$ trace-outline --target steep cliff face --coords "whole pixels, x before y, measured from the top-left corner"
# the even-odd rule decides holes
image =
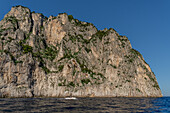
[[[41,14],[32,12],[27,8],[21,6],[12,7],[11,11],[5,15],[4,19],[0,21],[0,97],[60,97],[69,96],[86,97],[84,96],[93,97],[114,97],[118,96],[133,97],[158,97],[162,96],[161,91],[154,74],[151,70],[149,66],[144,60],[140,53],[132,48],[129,40],[125,36],[121,36],[113,29],[97,30],[93,24],[79,21],[71,16],[64,13],[54,17],[50,16],[49,18],[45,17]]]

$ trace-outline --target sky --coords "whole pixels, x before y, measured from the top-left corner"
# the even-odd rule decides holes
[[[92,23],[100,30],[107,28],[113,28],[121,35],[127,36],[131,43],[133,48],[139,51],[143,56],[145,60],[150,66],[152,70],[155,74],[158,82],[160,86],[163,96],[170,96],[170,37],[170,0],[1,0],[0,5],[0,20],[2,20],[5,14],[9,12],[12,6],[22,5],[38,13],[42,13],[48,17],[51,15],[56,16],[60,13],[64,13],[65,12],[70,15],[73,15],[73,17],[78,19],[84,21]]]

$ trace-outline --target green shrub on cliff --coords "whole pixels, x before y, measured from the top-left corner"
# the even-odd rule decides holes
[[[27,45],[22,45],[23,49],[23,53],[30,53],[28,52],[32,53],[33,48],[31,46]]]
[[[90,81],[91,83],[90,79],[82,79],[81,82],[83,85],[84,87],[84,84],[88,84]]]
[[[68,18],[70,22],[74,19],[72,15],[68,15]]]

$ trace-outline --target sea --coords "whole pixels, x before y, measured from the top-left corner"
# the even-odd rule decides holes
[[[51,113],[55,112],[64,113],[107,113],[120,112],[124,113],[129,112],[153,112],[153,113],[157,112],[166,113],[170,112],[170,97],[163,97],[159,98],[79,98],[75,99],[55,98],[1,98],[0,101],[0,113],[6,112],[19,113],[35,113],[40,112]]]

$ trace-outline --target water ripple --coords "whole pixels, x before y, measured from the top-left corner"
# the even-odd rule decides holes
[[[0,101],[0,112],[33,112],[69,112],[80,113],[89,112],[98,113],[117,112],[170,112],[170,97],[163,97],[161,98],[79,98],[76,100],[66,100],[63,98],[10,98],[1,98]]]

